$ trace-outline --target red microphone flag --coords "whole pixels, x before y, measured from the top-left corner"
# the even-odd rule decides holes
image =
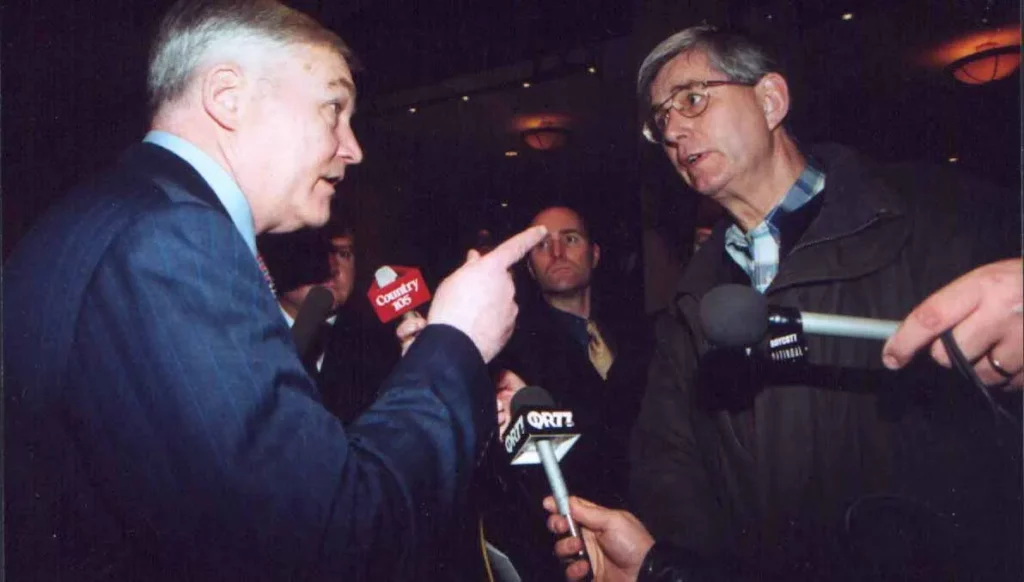
[[[393,282],[380,286],[376,280],[372,283],[368,293],[368,297],[375,312],[381,322],[386,323],[416,308],[430,300],[431,294],[419,270],[413,267],[391,266],[398,276]]]

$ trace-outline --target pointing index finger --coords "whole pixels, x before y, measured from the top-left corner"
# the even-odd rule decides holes
[[[487,260],[498,262],[503,268],[507,269],[517,262],[547,235],[547,228],[540,225],[528,228],[508,239],[494,249],[483,258]]]

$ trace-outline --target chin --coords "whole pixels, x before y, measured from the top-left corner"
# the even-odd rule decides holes
[[[330,206],[328,202],[323,208],[309,209],[312,211],[303,213],[302,220],[304,227],[317,228],[324,226],[330,220]]]

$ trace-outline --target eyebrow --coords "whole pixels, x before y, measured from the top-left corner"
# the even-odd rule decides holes
[[[581,230],[574,228],[569,228],[565,229],[558,230],[558,235],[571,234],[577,234],[583,236],[587,236]]]
[[[356,97],[356,89],[354,83],[349,79],[342,77],[338,77],[328,82],[328,88],[335,88],[340,87],[348,91],[353,99]]]
[[[679,91],[679,90],[692,87],[695,85],[700,83],[700,81],[692,80],[687,82],[675,85],[671,87],[670,91],[673,92]]]

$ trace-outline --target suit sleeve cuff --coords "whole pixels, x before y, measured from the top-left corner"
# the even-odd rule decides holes
[[[481,434],[493,433],[496,423],[495,394],[486,363],[477,347],[465,333],[452,326],[444,324],[430,324],[422,330],[402,360],[441,361],[446,368],[457,371],[464,377],[466,389],[464,397],[469,404],[474,425]],[[452,394],[442,388],[440,396],[447,401],[449,397],[459,398],[459,394]]]

